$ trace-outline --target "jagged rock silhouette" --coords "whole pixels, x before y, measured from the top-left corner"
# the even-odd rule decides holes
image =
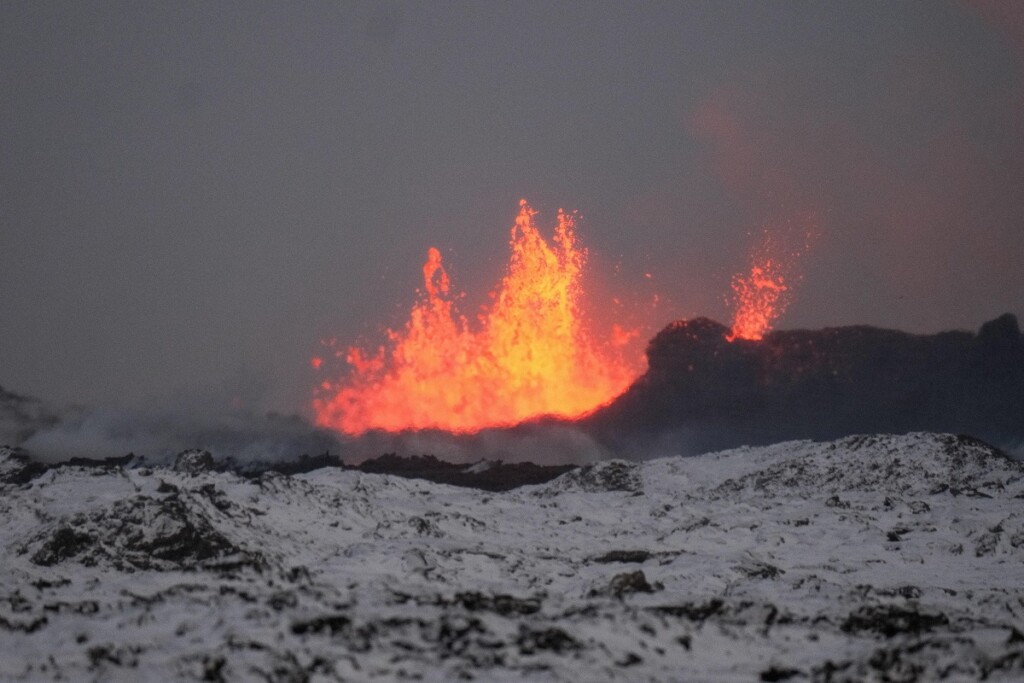
[[[960,331],[921,335],[864,326],[770,332],[762,341],[726,341],[727,327],[704,317],[673,323],[657,334],[647,347],[649,370],[623,395],[582,423],[612,448],[639,441],[663,444],[678,451],[694,453],[746,444],[765,444],[800,438],[829,439],[860,433],[902,433],[921,430],[966,433],[1003,446],[1024,442],[1024,340],[1015,317],[1008,314],[984,324],[977,334]]]

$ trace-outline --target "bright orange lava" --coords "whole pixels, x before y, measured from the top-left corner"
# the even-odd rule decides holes
[[[730,342],[739,339],[759,341],[771,330],[775,320],[785,312],[791,300],[793,282],[799,280],[799,276],[794,276],[799,261],[810,248],[817,235],[814,217],[809,216],[803,244],[795,248],[787,247],[782,243],[785,235],[778,235],[765,228],[761,243],[753,250],[749,275],[738,274],[733,277],[731,285],[732,293],[730,302],[735,309],[731,331],[726,337]]]
[[[736,339],[761,340],[766,332],[770,331],[773,321],[783,313],[788,303],[786,295],[789,289],[785,283],[785,277],[776,271],[777,263],[769,259],[758,265],[753,265],[749,276],[738,275],[734,277],[732,283],[733,295],[737,306],[731,331],[727,338],[730,342]]]
[[[642,371],[642,358],[630,363],[623,359],[622,349],[635,335],[617,326],[609,344],[597,342],[581,312],[582,274],[586,252],[576,245],[573,215],[559,211],[554,238],[550,245],[536,229],[533,209],[523,200],[509,240],[512,252],[507,272],[494,293],[492,305],[481,312],[479,329],[473,330],[453,306],[440,251],[430,247],[424,268],[424,291],[403,329],[387,331],[389,344],[370,354],[353,346],[345,357],[351,367],[348,377],[337,382],[323,382],[313,404],[317,425],[356,435],[372,430],[398,431],[436,428],[454,432],[472,432],[495,426],[505,426],[543,415],[576,418],[613,399]]]

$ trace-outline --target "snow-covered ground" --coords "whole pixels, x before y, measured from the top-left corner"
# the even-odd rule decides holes
[[[0,594],[0,680],[460,680],[888,680],[1022,680],[1024,670],[1024,466],[970,439],[941,435],[852,437],[828,444],[797,442],[691,458],[667,458],[639,464],[613,460],[573,471],[547,484],[497,494],[332,468],[293,477],[270,474],[249,481],[233,474],[162,469],[94,470],[63,466],[28,481],[21,464],[0,448]]]

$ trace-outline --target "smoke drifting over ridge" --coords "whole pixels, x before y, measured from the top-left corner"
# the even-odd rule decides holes
[[[511,463],[582,464],[631,454],[609,450],[585,432],[570,424],[542,421],[505,429],[488,429],[472,435],[433,431],[397,433],[372,432],[356,437],[341,436],[313,427],[299,417],[236,415],[210,417],[200,422],[190,422],[178,416],[141,414],[124,411],[100,410],[62,417],[55,424],[43,426],[22,442],[0,435],[0,444],[14,444],[34,460],[52,465],[74,459],[101,460],[135,454],[149,464],[171,464],[180,452],[191,449],[208,450],[219,463],[227,462],[240,469],[259,468],[270,464],[293,463],[303,458],[328,454],[348,464],[356,464],[391,452],[401,456],[434,455],[450,463],[471,463],[487,460]]]
[[[341,450],[337,439],[330,433],[314,429],[298,416],[286,417],[274,415],[228,414],[199,417],[194,415],[143,413],[124,410],[99,409],[76,411],[63,415],[53,424],[44,426],[17,445],[40,462],[54,463],[79,458],[99,460],[133,453],[151,463],[170,463],[180,451],[196,448],[209,451],[221,460],[230,458],[243,465],[295,459],[302,455],[313,455],[329,452],[336,454]]]
[[[581,464],[618,456],[596,442],[594,438],[570,423],[543,419],[508,429],[486,429],[474,434],[455,435],[444,431],[430,430],[397,434],[375,431],[353,438],[316,428],[300,416],[190,409],[141,411],[56,407],[43,401],[7,392],[0,386],[0,445],[16,447],[36,461],[53,464],[77,458],[100,460],[134,454],[150,464],[171,464],[180,452],[191,449],[207,450],[220,462],[230,461],[240,469],[297,461],[300,457],[329,454],[353,465],[389,452],[404,456],[432,454],[454,463],[470,463],[482,460],[501,460],[508,463]]]

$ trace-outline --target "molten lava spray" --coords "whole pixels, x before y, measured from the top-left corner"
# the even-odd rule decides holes
[[[642,371],[642,357],[628,363],[623,357],[624,346],[635,336],[617,325],[604,344],[593,335],[581,309],[582,274],[586,253],[576,245],[573,215],[560,211],[553,241],[550,245],[536,229],[533,209],[523,200],[510,236],[511,258],[505,275],[493,295],[493,303],[480,313],[478,329],[471,329],[466,319],[458,314],[449,295],[450,284],[439,250],[430,247],[424,269],[424,291],[403,329],[387,331],[389,344],[370,354],[353,346],[345,357],[352,371],[340,382],[324,381],[313,403],[317,425],[356,435],[375,429],[394,431],[436,428],[456,432],[475,432],[488,427],[509,425],[542,415],[576,418],[613,399]]]
[[[761,241],[753,248],[749,274],[738,274],[733,277],[731,285],[732,294],[728,302],[734,309],[733,325],[727,339],[761,340],[772,328],[774,321],[784,313],[791,301],[793,285],[801,279],[796,269],[802,258],[809,250],[818,233],[814,216],[809,216],[806,220],[800,245],[794,247],[787,244],[795,240],[791,237],[764,228]]]

